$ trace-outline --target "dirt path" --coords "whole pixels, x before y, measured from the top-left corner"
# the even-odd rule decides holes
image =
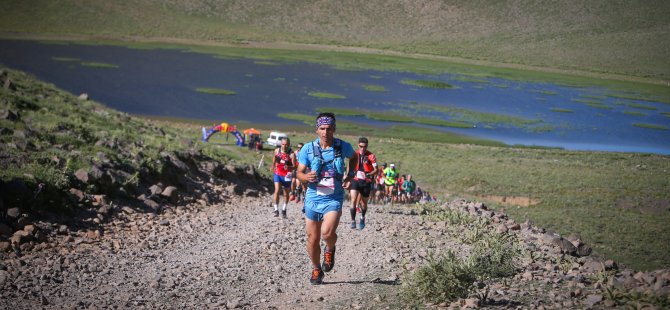
[[[22,273],[14,279],[15,291],[5,291],[0,308],[32,309],[41,307],[55,309],[72,307],[191,308],[334,308],[369,308],[379,304],[388,304],[397,298],[400,256],[414,252],[409,245],[413,230],[400,230],[418,225],[421,217],[399,215],[386,212],[372,212],[365,230],[350,230],[348,213],[340,227],[335,269],[326,275],[323,286],[312,286],[308,280],[310,267],[305,248],[304,220],[297,204],[290,203],[288,219],[275,218],[268,206],[269,197],[251,199],[242,199],[220,206],[211,206],[197,211],[183,206],[160,215],[122,212],[118,219],[105,225],[103,236],[97,238],[95,233],[70,232],[57,238],[48,249],[5,262],[11,269],[20,269]],[[414,260],[408,256],[406,262]]]

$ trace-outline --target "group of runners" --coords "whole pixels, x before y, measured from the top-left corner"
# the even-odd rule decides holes
[[[284,199],[281,209],[281,216],[287,218],[286,209],[289,201],[304,202],[305,227],[307,236],[307,250],[312,266],[309,282],[321,285],[325,272],[329,272],[335,264],[335,258],[337,235],[336,231],[339,225],[345,198],[345,189],[349,189],[349,209],[352,229],[365,228],[368,202],[371,198],[376,203],[414,202],[418,197],[425,196],[416,185],[411,175],[400,175],[394,163],[378,165],[376,155],[368,149],[369,140],[364,137],[359,137],[356,151],[350,143],[334,137],[336,129],[336,121],[334,113],[321,113],[316,118],[315,126],[317,138],[304,144],[300,142],[293,151],[289,138],[285,138],[274,152],[271,168],[274,176],[275,190],[273,196],[274,217],[279,217],[280,192],[283,192]],[[325,243],[321,262],[321,240]],[[359,212],[360,217],[357,223],[356,218]]]

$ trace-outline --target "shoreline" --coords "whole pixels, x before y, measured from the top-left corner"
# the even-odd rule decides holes
[[[238,44],[228,42],[166,37],[147,38],[143,37],[116,37],[81,35],[20,34],[0,32],[0,39],[66,41],[105,41],[139,43],[155,43],[203,46],[260,49],[296,50],[305,51],[315,51],[346,52],[375,55],[392,56],[439,61],[458,64],[520,70],[545,73],[559,74],[598,79],[641,83],[653,85],[670,86],[670,80],[657,79],[617,74],[564,69],[549,67],[543,67],[521,64],[496,62],[456,57],[413,53],[405,53],[389,50],[382,50],[363,47],[349,46],[337,46],[321,44],[314,44],[283,42],[268,42],[248,41]]]

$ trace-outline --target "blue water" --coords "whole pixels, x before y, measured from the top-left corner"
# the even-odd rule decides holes
[[[405,113],[421,113],[410,109],[413,103],[432,104],[541,120],[540,126],[550,126],[552,131],[542,132],[495,124],[477,124],[476,128],[462,129],[431,127],[436,129],[496,140],[510,144],[558,147],[573,150],[590,150],[670,154],[670,131],[636,127],[633,122],[670,127],[670,118],[660,113],[670,113],[670,105],[659,102],[613,98],[605,95],[616,92],[599,87],[577,88],[545,83],[513,81],[489,77],[486,83],[461,81],[456,74],[429,76],[405,72],[355,71],[338,70],[324,65],[306,63],[267,65],[248,59],[221,59],[211,55],[163,49],[146,50],[112,46],[95,46],[72,44],[54,44],[15,40],[0,40],[0,64],[27,72],[75,94],[88,93],[92,99],[118,110],[134,114],[202,119],[204,125],[223,121],[234,124],[241,122],[274,125],[299,123],[277,117],[277,113],[298,113],[314,115],[317,107],[358,108],[382,111],[401,111]],[[419,79],[440,80],[455,85],[456,89],[428,89],[402,84],[402,79]],[[237,95],[223,96],[199,93],[194,90],[200,87],[221,88],[235,91]],[[326,92],[344,95],[346,99],[326,99],[309,96],[308,92]],[[99,62],[120,66],[115,69],[84,67],[79,62]],[[574,100],[597,100],[609,109],[595,108]],[[382,85],[388,92],[374,92],[363,89],[363,85]],[[423,116],[451,119],[449,115],[432,111]],[[643,104],[656,110],[634,108],[627,104]],[[575,113],[553,112],[552,108],[569,109]],[[58,61],[57,57],[78,59],[78,61]],[[632,111],[641,112],[643,116],[626,114]],[[390,125],[385,123],[365,121],[380,125]]]

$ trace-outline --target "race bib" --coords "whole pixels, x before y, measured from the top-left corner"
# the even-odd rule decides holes
[[[280,164],[284,165],[286,162],[286,161],[282,159],[281,161],[280,159]]]
[[[292,180],[292,173],[290,172],[284,177],[284,181],[287,182],[293,181]]]
[[[366,178],[365,172],[361,171],[357,171],[356,176],[357,179],[361,180],[365,180]]]
[[[322,177],[321,179],[318,183],[316,189],[317,195],[326,196],[324,195],[329,195],[333,194],[335,189],[334,178],[333,179],[334,174],[334,170],[329,170],[322,173]]]

